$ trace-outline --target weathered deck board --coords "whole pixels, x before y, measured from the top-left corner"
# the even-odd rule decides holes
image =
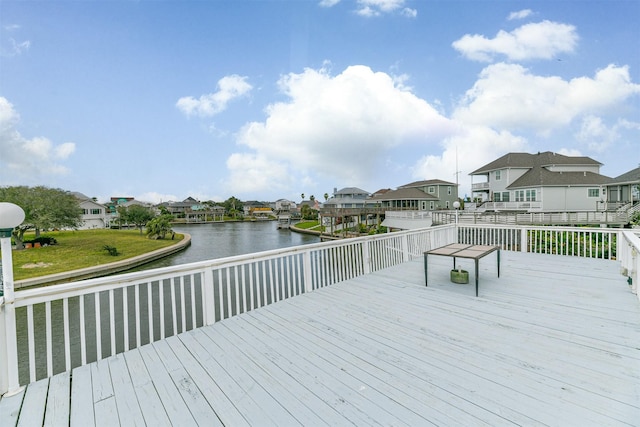
[[[71,416],[71,425],[130,424],[165,425],[456,425],[492,426],[505,425],[636,425],[640,417],[640,303],[628,288],[615,262],[577,258],[502,252],[501,277],[497,279],[494,259],[481,260],[479,297],[475,298],[475,286],[449,283],[450,258],[429,257],[429,287],[424,286],[423,262],[418,260],[290,299],[158,342],[29,385],[24,392],[0,400],[1,425],[43,423]],[[464,268],[473,274],[472,262],[458,260]],[[64,395],[71,396],[66,407]]]

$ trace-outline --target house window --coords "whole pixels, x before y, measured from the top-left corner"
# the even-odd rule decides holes
[[[448,201],[446,201],[445,204],[446,209],[449,209],[450,205],[450,202]]]
[[[451,186],[448,186],[447,189],[448,195],[451,195],[452,194],[452,190]]]
[[[101,213],[101,209],[91,209],[91,214],[96,215],[100,215]]]
[[[434,201],[430,201],[430,210],[434,210]]]
[[[536,201],[536,190],[534,189],[530,189],[532,190],[526,190],[526,201]]]
[[[520,202],[524,201],[524,190],[517,190],[513,193],[515,193],[515,200],[516,202]]]
[[[501,170],[497,170],[496,172],[495,170],[495,179],[496,181],[500,181],[501,179]]]
[[[435,193],[435,187],[431,186],[429,187],[428,188],[428,193],[432,194]]]
[[[505,202],[509,202],[510,200],[510,196],[509,192],[503,192],[502,195],[502,201]]]
[[[588,189],[588,197],[599,197],[599,189],[595,188],[591,188],[593,189]]]
[[[500,202],[501,200],[501,193],[497,192],[493,194],[493,198],[495,202]]]
[[[83,207],[82,211],[83,209],[83,215],[88,215],[89,211],[88,209],[84,209]]]

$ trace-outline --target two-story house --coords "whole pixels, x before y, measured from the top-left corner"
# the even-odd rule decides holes
[[[79,229],[84,229],[109,228],[109,216],[107,212],[107,208],[103,205],[81,193],[77,192],[70,192],[78,201],[79,206],[82,211],[82,215],[81,216],[82,222]]]
[[[347,187],[338,191],[337,188],[334,188],[333,196],[331,197],[323,204],[323,208],[328,209],[332,209],[339,208],[337,209],[352,208],[364,208],[369,196],[369,192],[356,187]]]
[[[606,186],[612,182],[612,178],[599,174],[601,163],[588,157],[578,156],[567,156],[551,152],[543,152],[538,154],[520,153],[509,153],[481,167],[470,174],[474,178],[481,178],[482,182],[472,183],[473,198],[482,201],[484,209],[503,210],[536,211],[583,211],[604,209]]]

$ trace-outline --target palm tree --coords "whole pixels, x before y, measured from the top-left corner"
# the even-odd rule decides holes
[[[306,194],[302,193],[301,196],[302,201],[304,201],[305,195]]]

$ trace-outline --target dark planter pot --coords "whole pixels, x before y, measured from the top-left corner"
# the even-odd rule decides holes
[[[450,275],[451,280],[453,283],[464,284],[468,284],[469,282],[469,272],[465,270],[460,270],[454,269],[456,270],[451,270]]]

